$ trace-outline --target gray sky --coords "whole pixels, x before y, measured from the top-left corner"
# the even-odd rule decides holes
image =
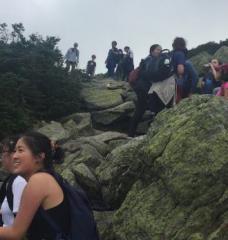
[[[219,0],[215,1],[203,0],[6,0],[0,0],[0,22],[5,22],[8,24],[22,22],[26,30],[26,34],[39,33],[44,36],[46,35],[57,36],[61,38],[59,47],[64,53],[74,42],[78,42],[81,56],[80,63],[80,68],[85,68],[86,64],[92,53],[97,55],[97,72],[102,72],[106,71],[104,63],[111,40],[117,40],[119,49],[128,44],[132,49],[135,55],[135,63],[138,64],[139,60],[147,55],[150,44],[159,43],[165,48],[171,48],[172,39],[177,36],[182,36],[186,38],[188,43],[188,47],[191,48],[211,40],[216,41],[223,40],[228,38],[228,0]]]

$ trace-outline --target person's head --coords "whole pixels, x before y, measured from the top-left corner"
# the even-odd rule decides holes
[[[93,61],[94,60],[96,59],[96,55],[93,54],[91,57]]]
[[[150,50],[150,55],[155,57],[159,56],[162,50],[162,48],[159,44],[155,44],[151,46],[149,52]]]
[[[15,147],[17,142],[19,138],[19,136],[13,136],[11,137],[5,138],[2,142],[1,147],[1,151],[2,167],[7,171],[11,173],[13,172],[13,155],[15,151]]]
[[[117,46],[117,42],[116,41],[112,41],[111,46],[112,44],[112,48],[116,48]]]
[[[127,54],[128,53],[130,49],[130,47],[126,46],[125,45],[124,50]]]
[[[220,61],[217,59],[211,59],[210,63],[216,68],[220,66],[218,65],[221,65]]]
[[[13,156],[14,168],[14,173],[21,175],[27,179],[35,173],[41,170],[53,170],[53,157],[52,159],[53,153],[52,148],[51,141],[48,137],[40,133],[36,132],[29,132],[22,135],[17,142],[15,149],[15,152]]]
[[[173,42],[172,46],[174,50],[185,50],[186,48],[186,44],[187,46],[186,41],[184,38],[180,37],[176,37]]]
[[[74,48],[78,48],[78,43],[74,43],[73,47],[74,45]]]

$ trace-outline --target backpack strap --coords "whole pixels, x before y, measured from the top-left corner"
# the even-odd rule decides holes
[[[13,195],[12,186],[14,181],[17,176],[18,175],[11,175],[8,180],[6,187],[6,196],[9,207],[12,212],[13,212],[13,197],[14,199]]]
[[[1,187],[0,192],[0,204],[1,206],[4,200],[6,196],[7,198],[7,199],[9,206],[12,212],[13,208],[13,197],[12,186],[14,179],[18,176],[16,175],[11,175],[7,177],[4,181]]]
[[[3,182],[0,189],[0,204],[1,206],[3,202],[6,195],[6,191],[7,183],[10,177],[9,175]]]

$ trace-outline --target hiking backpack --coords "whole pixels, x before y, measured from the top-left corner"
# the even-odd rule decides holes
[[[1,206],[6,196],[8,204],[11,211],[13,212],[13,196],[12,185],[14,181],[17,176],[18,175],[10,175],[10,176],[6,178],[2,184],[0,191],[0,204]]]
[[[172,57],[170,51],[167,49],[163,49],[159,57],[154,57],[150,56],[145,59],[144,64],[143,70],[142,72],[144,77],[150,81],[151,82],[157,82],[162,81],[170,77],[173,73],[172,60],[171,62]]]
[[[52,229],[56,232],[56,236],[55,240],[99,240],[99,236],[96,224],[90,204],[88,199],[84,191],[78,188],[72,186],[58,174],[52,172],[51,174],[56,180],[62,189],[67,200],[69,205],[70,213],[70,229],[68,235],[66,236],[52,218],[48,215],[44,209],[39,208],[40,213]]]
[[[0,206],[1,206],[6,196],[8,204],[11,211],[13,212],[13,195],[12,186],[14,181],[17,176],[18,175],[9,175],[4,181],[1,186],[0,193]],[[0,216],[0,226],[3,226],[3,223],[2,216]]]

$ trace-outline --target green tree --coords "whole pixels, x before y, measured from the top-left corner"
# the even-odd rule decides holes
[[[80,107],[80,93],[81,85],[80,83],[84,76],[79,70],[74,73],[69,75],[63,68],[63,58],[61,53],[57,46],[60,39],[52,36],[44,38],[37,34],[32,34],[26,39],[23,34],[25,30],[21,23],[12,25],[12,31],[10,32],[7,25],[4,23],[0,25],[0,116],[0,139],[6,135],[22,131],[32,126],[33,122],[39,120],[54,120],[77,111]]]

